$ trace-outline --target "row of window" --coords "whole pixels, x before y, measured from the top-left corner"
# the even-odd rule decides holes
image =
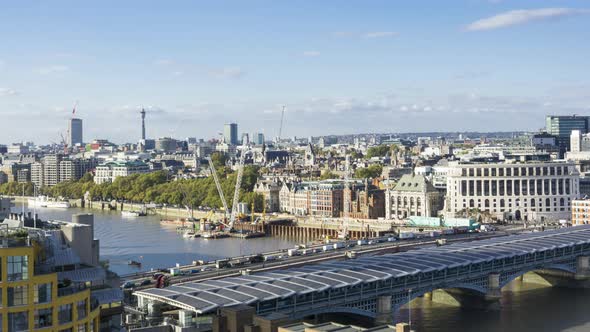
[[[515,167],[471,168],[462,168],[462,176],[536,176],[559,176],[568,174],[567,166],[551,166],[549,167]]]
[[[459,194],[465,196],[494,196],[545,195],[571,195],[572,191],[572,187],[570,179],[559,180],[553,179],[538,179],[534,180],[461,180],[460,185],[460,190]]]
[[[21,331],[28,331],[28,327],[29,311],[21,311],[23,312],[8,313],[8,331],[12,331],[16,332]],[[45,308],[41,309],[34,310],[34,325],[35,329],[46,328],[54,325],[53,308]],[[59,306],[58,311],[58,320],[59,324],[66,324],[72,322],[72,303]],[[77,301],[76,306],[79,320],[83,319],[88,316],[87,307],[87,300]],[[0,331],[2,324],[2,315],[0,315]],[[84,332],[86,330],[84,324],[82,324]],[[91,323],[91,332],[93,329]],[[78,331],[82,331],[79,327]]]
[[[28,298],[29,285],[23,285],[21,286],[7,287],[7,304],[9,307],[27,305],[29,297]],[[34,290],[34,303],[37,304],[47,303],[51,302],[52,298],[52,283],[46,283],[42,284],[35,284],[33,288]],[[0,291],[0,305],[2,302],[2,294]]]

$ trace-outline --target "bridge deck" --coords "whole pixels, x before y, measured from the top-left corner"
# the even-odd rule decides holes
[[[346,261],[330,262],[252,275],[174,285],[163,289],[151,289],[135,292],[136,296],[167,303],[175,306],[194,311],[200,314],[210,312],[219,307],[277,299],[285,299],[294,295],[323,292],[327,290],[354,286],[363,283],[368,283],[423,273],[441,271],[449,268],[464,267],[476,263],[488,262],[500,259],[507,259],[529,254],[590,243],[590,224],[557,230],[516,235],[465,243],[453,244],[434,248],[427,248],[399,253],[365,257]]]

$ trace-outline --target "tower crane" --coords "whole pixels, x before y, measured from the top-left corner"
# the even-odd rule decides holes
[[[277,139],[277,143],[280,143],[282,132],[284,117],[285,110],[286,106],[283,106],[282,108],[280,124],[279,131]]]
[[[242,181],[243,175],[245,157],[247,150],[247,146],[243,145],[242,153],[241,153],[238,165],[238,171],[235,188],[230,219],[230,222],[227,228],[228,232],[232,230],[236,220],[238,205],[240,189]]]
[[[226,199],[224,194],[214,165],[212,160],[210,156],[206,158],[208,162],[210,170],[212,175],[222,202],[224,210],[225,217],[229,216],[229,211]]]

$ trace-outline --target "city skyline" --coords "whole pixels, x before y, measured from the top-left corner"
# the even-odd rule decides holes
[[[0,61],[0,116],[4,125],[0,140],[4,144],[20,141],[57,142],[66,131],[73,103],[80,100],[76,116],[84,120],[84,139],[107,138],[117,142],[137,142],[141,137],[141,108],[146,108],[146,137],[218,137],[224,123],[237,122],[241,132],[262,132],[268,140],[277,137],[282,105],[287,105],[282,137],[371,132],[536,130],[543,127],[545,114],[586,114],[590,109],[590,84],[583,69],[588,67],[586,35],[590,28],[590,6],[582,1],[530,1],[466,0],[449,5],[433,1],[405,4],[384,1],[324,2],[275,3],[270,1],[197,3],[183,2],[171,6],[138,2],[85,4],[62,1],[45,4],[25,1],[5,6],[0,14],[0,29],[5,35]]]

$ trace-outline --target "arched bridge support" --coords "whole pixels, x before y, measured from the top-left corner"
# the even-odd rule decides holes
[[[495,304],[501,298],[500,275],[496,273],[493,273],[488,276],[487,285],[485,292],[478,290],[461,287],[438,289],[431,292],[424,293],[424,300],[428,300],[445,305],[485,309]]]
[[[571,272],[552,269],[542,269],[534,272],[550,283],[553,286],[571,288],[590,288],[590,256],[580,256],[576,258],[575,266],[576,264],[575,272]]]

